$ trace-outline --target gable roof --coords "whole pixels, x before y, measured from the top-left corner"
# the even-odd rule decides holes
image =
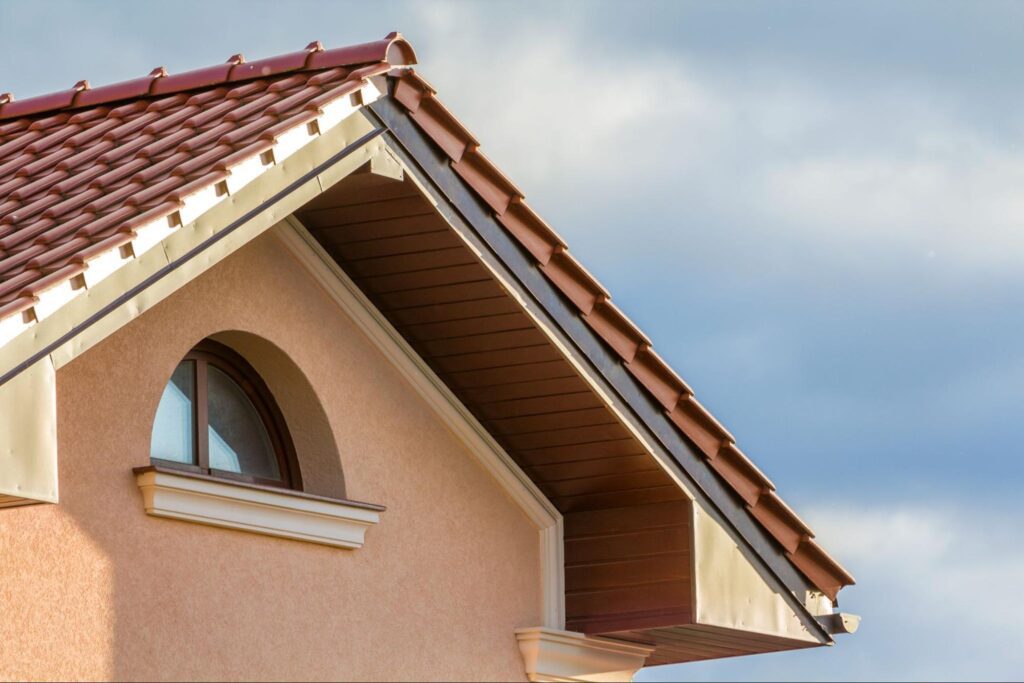
[[[45,292],[62,285],[89,286],[90,264],[132,242],[140,226],[167,217],[180,224],[188,221],[191,200],[201,196],[203,205],[252,176],[251,161],[264,155],[286,152],[290,135],[323,118],[337,103],[361,105],[363,88],[377,83],[447,158],[449,165],[575,310],[679,431],[811,584],[832,599],[854,579],[814,541],[813,531],[779,498],[772,483],[738,448],[732,435],[697,401],[692,390],[654,351],[650,341],[612,302],[609,294],[570,254],[564,241],[531,210],[520,191],[479,151],[479,144],[437,98],[435,90],[408,66],[416,61],[412,49],[398,33],[380,41],[328,51],[315,42],[303,51],[248,63],[238,54],[223,64],[174,76],[158,68],[146,77],[92,90],[84,80],[70,90],[21,101],[0,94],[0,321],[33,314]]]

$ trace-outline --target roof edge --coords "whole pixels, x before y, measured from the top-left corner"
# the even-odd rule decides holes
[[[327,50],[319,41],[310,42],[303,50],[249,62],[240,54],[233,55],[224,64],[211,66],[171,75],[161,66],[154,69],[146,76],[92,88],[87,80],[78,81],[71,89],[37,96],[24,100],[16,100],[12,93],[0,93],[0,121],[47,113],[69,111],[131,99],[172,94],[229,83],[236,83],[291,72],[358,66],[369,64],[383,63],[391,67],[406,67],[416,63],[416,55],[411,45],[400,32],[392,32],[381,40]]]

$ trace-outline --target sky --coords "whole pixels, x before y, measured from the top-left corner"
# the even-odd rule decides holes
[[[1024,397],[1024,87],[1024,4],[952,2],[391,3],[301,2],[50,3],[0,2],[0,89],[23,99],[89,79],[94,86],[142,75],[161,64],[173,73],[223,61],[238,51],[252,59],[300,49],[316,38],[329,47],[373,40],[400,29],[417,49],[422,74],[580,259],[776,484],[780,493],[816,531],[818,540],[858,578],[858,585],[842,591],[841,608],[863,616],[862,630],[831,648],[643,670],[637,680],[771,680],[1018,679],[1024,676],[1024,625],[1017,602],[1024,579],[1024,461],[1020,451]]]

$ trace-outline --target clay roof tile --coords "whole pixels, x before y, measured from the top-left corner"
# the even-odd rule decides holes
[[[62,170],[69,170],[76,169],[86,164],[98,159],[105,153],[111,150],[115,146],[111,141],[103,140],[76,151],[71,155],[58,161],[55,167]]]
[[[307,50],[287,54],[237,65],[232,71],[229,80],[233,82],[255,78],[264,78],[285,72],[289,72],[305,68],[311,53]]]
[[[233,66],[232,64],[221,64],[176,74],[171,74],[156,81],[152,86],[151,94],[160,95],[193,90],[225,82]]]
[[[85,91],[80,94],[75,101],[76,106],[82,107],[145,96],[149,94],[154,80],[153,75],[139,78]]]
[[[47,111],[70,107],[78,91],[73,89],[31,98],[26,100],[14,101],[5,105],[0,113],[4,118],[11,118],[27,116]]]

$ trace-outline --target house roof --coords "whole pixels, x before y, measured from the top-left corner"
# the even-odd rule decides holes
[[[289,130],[315,119],[323,105],[357,91],[371,77],[387,72],[392,66],[414,60],[412,49],[397,33],[381,41],[326,51],[317,41],[302,51],[251,62],[236,54],[224,64],[170,76],[161,66],[142,78],[92,89],[86,80],[69,90],[19,101],[7,93],[0,95],[0,319],[31,307],[40,292],[83,273],[89,260],[132,241],[135,227],[177,211],[187,196],[228,178],[234,165],[265,152]]]
[[[698,402],[689,386],[656,354],[649,339],[616,307],[607,291],[571,256],[565,243],[526,203],[522,193],[479,151],[479,143],[437,98],[436,91],[408,66],[416,62],[413,50],[398,33],[381,41],[329,50],[314,42],[302,51],[248,63],[238,54],[224,64],[171,76],[160,67],[143,78],[93,89],[83,80],[69,90],[22,101],[0,94],[0,321],[32,310],[46,290],[86,277],[91,262],[132,242],[140,225],[181,211],[190,196],[233,182],[245,161],[270,153],[293,131],[313,122],[331,103],[356,96],[369,81],[387,74],[392,77],[392,97],[448,158],[453,169],[533,259],[538,269],[574,306],[582,320],[597,334],[748,510],[750,515],[777,541],[795,567],[816,587],[832,598],[854,579],[814,541],[813,531],[779,498],[772,483],[737,446],[734,437]]]

